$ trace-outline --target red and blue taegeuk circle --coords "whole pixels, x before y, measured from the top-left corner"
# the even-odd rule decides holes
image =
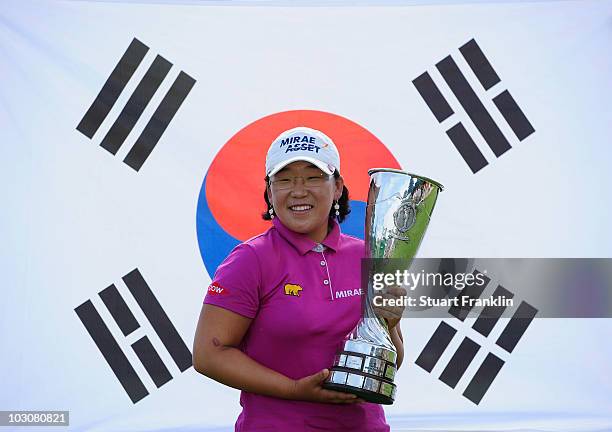
[[[304,126],[320,130],[334,141],[340,154],[342,175],[349,192],[351,212],[341,225],[342,232],[364,239],[365,210],[369,185],[368,169],[376,167],[400,168],[399,163],[382,142],[366,129],[354,122],[335,114],[312,110],[296,110],[277,113],[262,118],[248,125],[235,134],[219,151],[209,167],[200,190],[197,207],[196,224],[199,249],[207,271],[212,278],[217,267],[236,245],[267,230],[272,223],[262,220],[261,215],[266,209],[263,195],[265,188],[265,157],[271,142],[284,131],[299,126]]]

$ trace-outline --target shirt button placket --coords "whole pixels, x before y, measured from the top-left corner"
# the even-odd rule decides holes
[[[323,285],[329,288],[330,297],[332,301],[334,300],[330,277],[329,272],[329,267],[327,264],[324,252],[325,248],[323,244],[317,244],[312,250],[321,254],[320,266],[321,266],[323,273]]]
[[[323,259],[320,261],[321,266],[324,271],[324,275],[325,279],[323,280],[323,284],[329,288],[331,302],[332,301],[334,300],[334,295],[331,283],[331,280],[329,272],[329,267],[326,260],[325,256],[323,252],[321,252],[321,255]]]

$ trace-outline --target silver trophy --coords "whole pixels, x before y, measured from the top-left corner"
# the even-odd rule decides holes
[[[408,267],[416,253],[426,230],[439,193],[444,188],[440,184],[427,178],[407,173],[401,170],[377,168],[369,170],[370,180],[365,224],[366,246],[366,258],[402,258]],[[324,388],[352,393],[369,402],[384,404],[392,404],[395,398],[396,388],[394,381],[397,368],[396,364],[397,354],[385,320],[376,316],[372,304],[375,295],[372,282],[372,277],[368,277],[368,285],[362,318],[346,339],[341,350],[337,353],[329,375],[324,384]],[[371,268],[379,265],[378,271],[385,266],[385,260],[371,260],[370,271],[377,271]]]

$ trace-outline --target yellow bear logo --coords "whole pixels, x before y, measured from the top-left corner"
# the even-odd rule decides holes
[[[300,285],[292,284],[285,284],[284,289],[285,295],[288,295],[300,297],[300,291],[302,291],[302,287]]]

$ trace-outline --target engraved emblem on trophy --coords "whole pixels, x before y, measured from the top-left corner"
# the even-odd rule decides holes
[[[377,168],[368,171],[370,182],[366,211],[365,232],[366,258],[372,259],[374,268],[378,262],[384,268],[384,258],[401,258],[408,268],[417,251],[429,223],[439,192],[443,189],[442,185],[430,179],[395,169]],[[362,318],[345,340],[342,347],[336,356],[329,375],[324,384],[324,388],[352,393],[369,402],[384,404],[392,404],[395,398],[396,388],[394,381],[396,371],[397,352],[389,334],[386,321],[376,316],[372,304],[374,290],[371,277],[369,277]]]
[[[410,197],[409,192],[406,191],[399,207],[393,214],[393,218],[397,232],[396,237],[402,240],[409,241],[409,238],[405,234],[414,224],[416,220],[416,209],[414,204]]]

